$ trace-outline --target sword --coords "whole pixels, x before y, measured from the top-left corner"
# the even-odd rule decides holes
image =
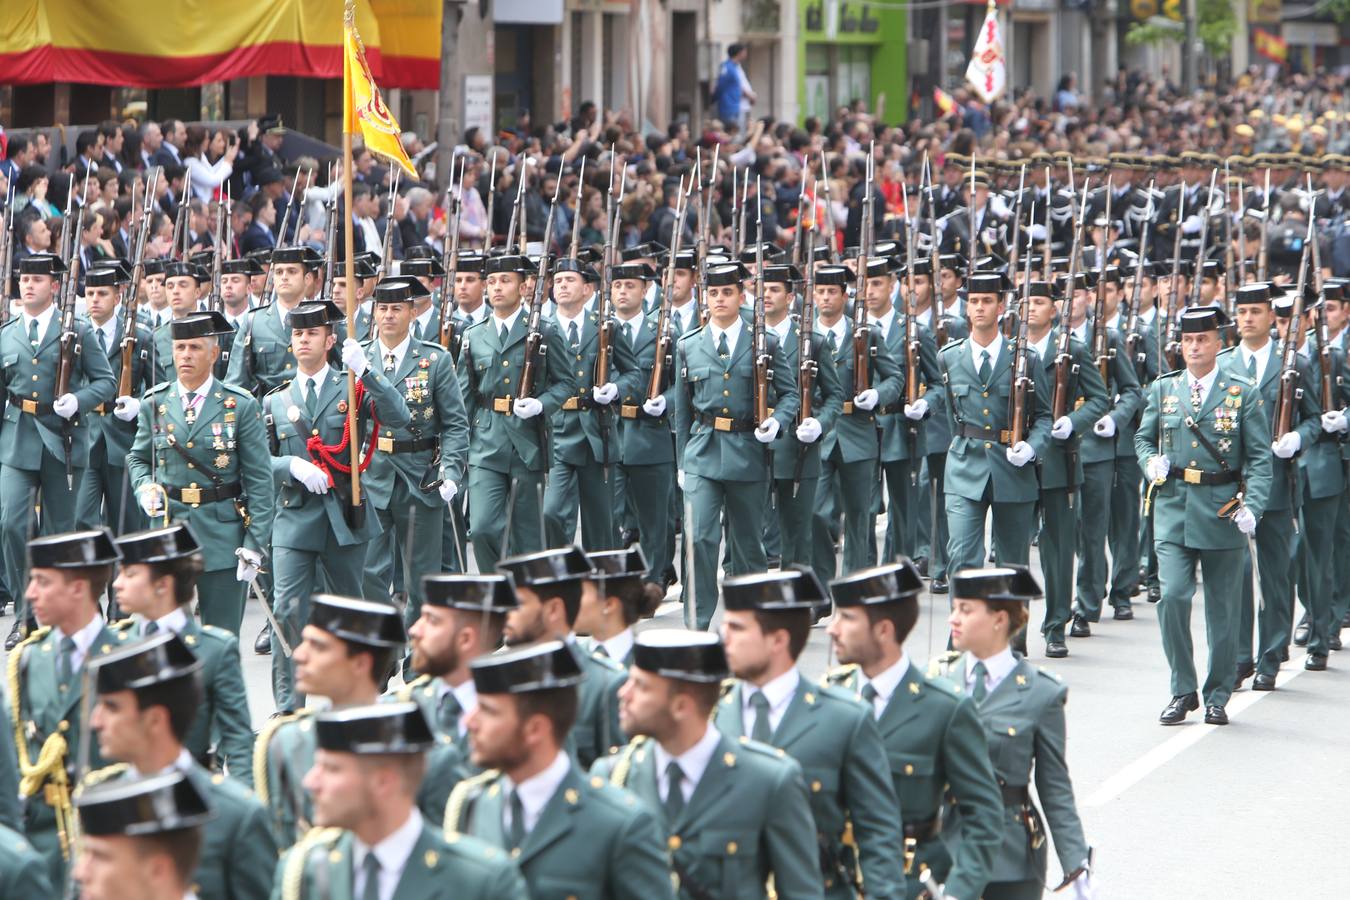
[[[284,655],[287,659],[291,658],[293,650],[286,638],[283,630],[275,617],[270,605],[259,587],[256,578],[248,582],[251,594],[257,599],[272,630],[273,635],[277,638]]]
[[[945,893],[944,886],[938,883],[931,870],[925,866],[920,869],[919,879],[931,900],[943,900]]]
[[[692,630],[696,627],[696,581],[694,567],[694,553],[693,542],[691,538],[692,526],[692,506],[686,497],[684,504],[684,514],[682,539],[685,558],[685,584],[688,599],[684,604],[683,615],[685,627]]]

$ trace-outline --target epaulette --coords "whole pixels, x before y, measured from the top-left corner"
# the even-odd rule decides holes
[[[143,396],[148,397],[166,390],[172,386],[173,382],[166,381],[156,385],[148,389]]]
[[[1037,666],[1036,670],[1039,675],[1047,680],[1052,682],[1057,685],[1063,685],[1062,677],[1042,666]]]
[[[102,768],[90,771],[80,782],[76,789],[76,794],[82,791],[112,779],[128,771],[130,767],[125,763],[116,763]]]
[[[1255,388],[1256,382],[1250,376],[1233,372],[1228,373],[1228,377],[1232,380],[1251,388]]]
[[[447,352],[444,347],[438,343],[433,341],[427,341],[426,340],[415,342],[422,348],[438,353],[442,353]]]
[[[423,674],[398,689],[396,695],[400,702],[407,702],[411,700],[416,689],[423,684],[428,684],[431,679],[431,675]]]
[[[263,396],[268,397],[289,387],[293,379],[287,379],[276,387]]]
[[[954,700],[959,700],[965,695],[964,686],[956,684],[944,677],[930,677],[924,678],[924,685],[929,688]]]
[[[826,672],[820,679],[820,683],[826,685],[839,685],[851,678],[854,673],[859,670],[859,665],[851,663],[839,666]]]
[[[451,835],[460,833],[459,822],[465,804],[479,793],[491,782],[497,779],[501,773],[496,769],[490,769],[476,775],[471,776],[459,782],[452,791],[447,801],[442,829],[447,838]]]
[[[930,660],[926,675],[928,679],[940,678],[949,674],[953,663],[962,655],[960,651],[950,650],[939,653]]]
[[[747,736],[741,736],[738,740],[738,746],[745,751],[769,758],[781,760],[787,758],[786,750],[756,741]],[[734,761],[734,756],[723,760],[728,765],[732,765]]]
[[[245,396],[252,397],[252,393],[243,387],[233,383],[222,381],[216,378],[216,383],[222,386],[222,388],[228,392],[241,396]]]
[[[954,349],[955,348],[965,346],[968,341],[968,338],[958,338],[954,339],[950,339],[940,348],[939,353],[945,353]]]
[[[471,323],[468,327],[464,329],[465,333],[484,324],[489,320],[490,316],[485,316],[485,317]]]
[[[117,621],[105,624],[105,627],[114,632],[122,632],[130,628],[134,623],[134,619],[128,615],[128,617]]]
[[[247,312],[251,314],[255,312],[265,310],[271,308],[272,303],[268,302],[266,303],[262,303],[256,306],[249,308]]]
[[[598,664],[602,667],[616,673],[627,673],[625,667],[618,661],[607,655],[601,656],[592,651],[589,656],[591,661]]]
[[[721,682],[719,696],[719,700],[723,702],[728,702],[736,687],[739,682],[734,678],[726,678]]]
[[[609,783],[621,787],[626,787],[629,773],[635,756],[643,751],[650,738],[644,735],[640,735],[633,738],[622,750],[618,751],[618,756],[610,772]]]
[[[682,334],[678,339],[681,343],[686,339],[703,331],[706,326],[700,325],[700,326]]]
[[[203,633],[210,634],[215,637],[223,639],[237,639],[238,636],[228,630],[215,625],[201,624],[199,627]]]

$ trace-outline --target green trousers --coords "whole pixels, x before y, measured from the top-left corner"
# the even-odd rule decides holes
[[[469,493],[468,502],[471,513],[470,536],[478,572],[492,573],[502,556],[533,552],[544,549],[546,539],[541,518],[541,502],[544,473],[530,471],[523,464],[515,465],[509,474],[474,466],[470,466],[468,479]],[[509,522],[510,527],[509,542],[506,530]]]
[[[327,546],[320,552],[274,546],[274,615],[292,649],[298,645],[303,627],[308,620],[311,595],[321,589],[340,596],[360,597],[368,543],[341,546],[330,530]],[[273,632],[271,659],[274,700],[278,710],[295,710],[304,706],[306,697],[295,690],[294,663],[283,652],[278,636]]]
[[[1339,635],[1341,630],[1341,622],[1350,610],[1350,552],[1346,552],[1344,548],[1350,548],[1350,517],[1346,505],[1350,500],[1350,488],[1338,498],[1341,508],[1336,520],[1335,533],[1335,546],[1343,551],[1335,554],[1334,561],[1333,601],[1330,626],[1331,633]],[[10,585],[17,598],[23,587],[16,587],[11,579]]]
[[[1293,596],[1300,538],[1294,527],[1293,513],[1289,509],[1266,512],[1258,524],[1255,536],[1261,600],[1255,600],[1251,555],[1245,553],[1242,583],[1242,605],[1240,610],[1238,660],[1243,663],[1255,661],[1257,674],[1275,675],[1279,670],[1282,654],[1289,646],[1292,634]]]
[[[835,544],[840,531],[839,520],[842,515],[843,559],[843,574],[876,564],[875,521],[872,506],[878,487],[876,462],[870,459],[843,463],[823,459],[815,493],[818,501],[812,511],[812,565],[825,585],[837,575]]]
[[[396,475],[388,508],[374,509],[383,530],[367,544],[361,595],[371,601],[388,602],[398,581],[408,598],[404,612],[405,626],[410,626],[420,615],[423,598],[422,577],[442,571],[443,531],[446,506],[435,493],[436,505],[430,506],[414,495],[404,480]]]
[[[1189,694],[1201,689],[1197,679],[1190,622],[1198,568],[1203,576],[1207,644],[1209,649],[1208,670],[1202,691],[1204,705],[1225,706],[1234,688],[1238,650],[1239,605],[1242,600],[1241,583],[1247,549],[1195,550],[1170,541],[1156,541],[1156,548],[1161,594],[1157,612],[1161,631],[1163,650],[1171,672],[1171,695],[1176,696]]]
[[[7,583],[13,593],[17,615],[21,621],[29,615],[25,594],[27,586],[28,564],[26,542],[35,534],[57,534],[75,530],[77,494],[67,486],[64,461],[42,450],[38,470],[22,469],[7,465],[0,467],[0,508],[3,512],[3,521],[0,525],[0,550],[3,556]],[[74,468],[74,485],[81,485],[84,469]],[[41,524],[39,529],[35,516],[35,505],[41,505]]]
[[[675,469],[672,462],[650,465],[627,465],[615,468],[616,473],[622,470],[627,497],[627,505],[639,534],[639,542],[648,563],[649,570],[647,580],[659,583],[662,575],[672,564],[674,553],[673,517],[671,511],[675,501]]]
[[[982,900],[1041,900],[1044,894],[1044,888],[1039,880],[1022,880],[1013,882],[991,882],[987,884],[981,895]]]
[[[916,558],[925,557],[929,560],[929,574],[935,579],[945,580],[947,576],[947,546],[949,538],[949,531],[944,501],[946,453],[927,454],[920,472],[920,502],[923,507],[917,511],[916,521],[917,541],[915,549]]]
[[[237,581],[235,568],[231,567],[203,573],[197,580],[196,586],[201,623],[222,628],[236,635],[240,633],[244,611],[249,591],[247,583]]]
[[[1111,491],[1110,518],[1107,537],[1112,557],[1109,600],[1113,607],[1130,607],[1139,581],[1141,526],[1140,516],[1142,472],[1135,457],[1118,457],[1116,459]],[[1150,532],[1148,546],[1152,546]]]
[[[1041,631],[1047,641],[1063,642],[1065,638],[1065,625],[1069,621],[1073,599],[1074,552],[1075,546],[1074,532],[1079,525],[1077,511],[1069,506],[1070,491],[1066,488],[1042,490],[1040,497],[1042,520],[1039,546],[1046,605]]]
[[[815,501],[818,479],[805,477],[797,485],[796,497],[794,497],[794,481],[790,478],[773,480],[773,490],[775,494],[776,516],[780,538],[779,550],[782,566],[786,567],[793,564],[810,565],[812,561],[812,517]]]
[[[1083,464],[1084,474],[1077,511],[1077,531],[1076,540],[1078,555],[1076,590],[1072,611],[1092,622],[1099,622],[1107,587],[1107,561],[1106,548],[1108,527],[1112,511],[1113,493],[1111,489],[1114,471],[1114,461],[1101,461]],[[1047,550],[1043,536],[1041,548],[1043,566]]]
[[[131,489],[124,458],[108,460],[105,443],[99,439],[91,449],[90,463],[81,481],[77,482],[78,497],[76,511],[76,528],[91,529],[106,524],[118,535],[142,530],[148,527],[145,516]]]
[[[1031,538],[1035,525],[1035,502],[994,503],[990,486],[981,500],[975,501],[949,492],[946,497],[947,516],[951,535],[948,547],[948,571],[952,576],[967,568],[985,567],[985,520],[992,512],[992,538],[999,563],[1029,564]]]
[[[684,491],[689,513],[685,523],[686,539],[693,542],[693,576],[684,578],[684,600],[687,622],[692,603],[694,626],[705,631],[710,627],[718,602],[718,582],[717,577],[722,530],[721,517],[725,513],[727,524],[727,573],[735,575],[762,572],[767,566],[762,540],[766,487],[764,481],[723,481],[686,473]],[[693,597],[689,592],[692,581]]]
[[[888,524],[883,549],[883,561],[892,561],[903,555],[912,558],[918,542],[918,520],[920,516],[929,514],[929,507],[921,502],[922,494],[917,483],[917,468],[922,460],[907,460],[883,463],[886,484],[888,511]]]
[[[468,549],[466,539],[468,533],[467,496],[467,486],[462,483],[453,503],[444,507],[442,511],[442,521],[441,572],[460,573],[465,571]]]
[[[1333,605],[1336,593],[1334,560],[1346,554],[1346,546],[1336,546],[1336,530],[1341,518],[1350,518],[1345,495],[1319,499],[1310,498],[1305,494],[1303,505],[1304,530],[1299,542],[1298,595],[1307,613],[1309,627],[1308,654],[1329,655],[1328,636],[1338,630],[1339,621],[1332,622]]]
[[[618,533],[614,517],[614,496],[613,473],[616,467],[611,466],[607,482],[604,466],[592,461],[582,465],[555,462],[551,468],[544,496],[545,530],[549,548],[574,544],[579,511],[581,523],[582,547],[588,551],[615,549],[618,543]]]

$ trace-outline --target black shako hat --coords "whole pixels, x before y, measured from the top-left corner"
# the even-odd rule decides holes
[[[832,581],[830,586],[836,604],[840,606],[866,606],[905,601],[914,602],[924,588],[924,582],[916,567],[907,557],[895,562],[859,570]]]
[[[80,816],[81,830],[86,834],[100,836],[124,835],[129,837],[148,836],[200,826],[213,816],[207,799],[181,771],[171,770],[165,773],[132,780],[109,780],[83,790],[73,800]]]
[[[633,666],[666,678],[699,683],[719,683],[729,676],[729,669],[720,639],[713,633],[681,629],[652,629],[640,633],[636,638],[633,650]]]
[[[399,647],[406,641],[406,635],[399,610],[393,604],[328,594],[311,595],[311,608],[308,624],[330,633],[346,641],[372,647]]]
[[[359,754],[420,754],[435,747],[436,740],[420,706],[414,702],[388,702],[329,711],[315,715],[314,724],[317,747],[326,751]]]
[[[123,558],[106,526],[96,529],[77,531],[34,538],[26,543],[31,568],[83,568],[113,564]]]
[[[514,580],[508,573],[493,574],[440,574],[424,576],[422,583],[425,604],[479,613],[493,613],[506,614],[517,607]]]
[[[471,663],[470,667],[476,690],[484,694],[517,694],[577,686],[582,680],[583,674],[572,650],[562,641],[552,640],[478,658]]]

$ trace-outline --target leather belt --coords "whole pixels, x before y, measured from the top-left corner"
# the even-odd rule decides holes
[[[942,830],[941,816],[935,815],[929,819],[918,822],[904,822],[903,827],[903,837],[920,842],[930,841],[938,837]]]
[[[859,407],[856,407],[853,401],[844,401],[842,411],[844,415],[855,415],[870,416],[875,415],[878,410],[874,408],[871,410],[865,410]]]
[[[963,423],[957,426],[957,435],[978,440],[1008,444],[1011,438],[1011,430],[995,430]]]
[[[1027,785],[1014,786],[1013,785],[1001,784],[1000,789],[1005,806],[1019,806],[1030,803],[1030,798]]]
[[[380,437],[377,442],[377,448],[379,452],[393,454],[412,453],[435,449],[438,441],[434,438],[424,438],[409,440],[398,440],[388,437]]]
[[[166,492],[171,499],[187,504],[195,505],[239,497],[243,494],[242,483],[236,482],[215,487],[200,487],[193,483],[186,487],[167,487]]]
[[[875,412],[881,415],[890,415],[903,412],[903,404],[891,404],[877,407]]]
[[[1212,485],[1233,483],[1239,480],[1241,474],[1235,471],[1221,472],[1210,472],[1195,468],[1184,468],[1179,470],[1175,469],[1168,470],[1167,480],[1182,481],[1187,484],[1196,485]]]
[[[716,431],[729,432],[747,432],[754,431],[757,425],[752,419],[716,416],[701,412],[694,413],[694,418],[702,424],[710,426]]]
[[[622,404],[620,407],[620,417],[626,419],[640,419],[657,420],[665,418],[665,412],[660,416],[651,416],[643,409],[641,405],[633,404]]]
[[[8,403],[18,406],[23,413],[34,415],[47,415],[53,413],[53,404],[49,402],[40,402],[35,400],[23,398],[12,392],[8,392]]]
[[[593,398],[580,396],[570,396],[564,402],[561,408],[565,411],[589,411],[595,408],[596,405]]]

